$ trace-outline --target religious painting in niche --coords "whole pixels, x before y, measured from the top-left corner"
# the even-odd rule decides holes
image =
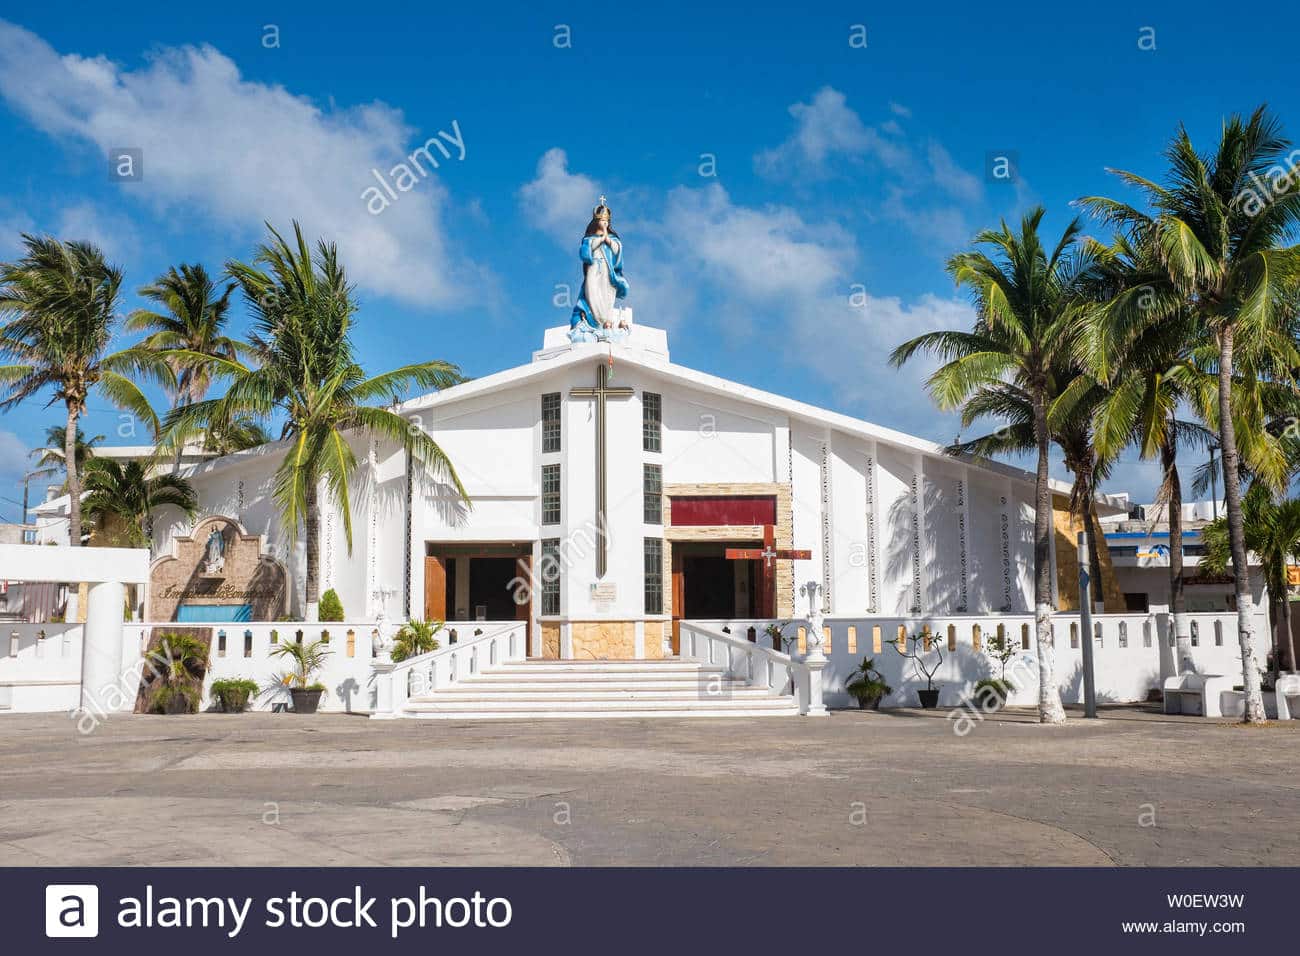
[[[222,516],[210,516],[199,520],[191,535],[178,537],[173,541],[172,554],[156,559],[151,568],[148,616],[150,620],[198,623],[281,620],[285,615],[288,595],[287,574],[282,564],[264,551],[262,536],[248,534],[236,520]]]

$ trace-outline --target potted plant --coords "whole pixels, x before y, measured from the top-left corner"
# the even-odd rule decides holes
[[[782,650],[785,641],[784,634],[785,622],[774,622],[764,626],[764,631],[770,639],[773,650]]]
[[[986,711],[995,711],[1004,706],[1013,688],[1011,684],[1006,678],[1006,666],[1018,653],[1018,647],[1005,631],[993,633],[989,638],[986,647],[986,654],[1000,665],[1000,676],[996,678],[987,678],[977,681],[974,690],[974,698]]]
[[[893,692],[893,688],[884,681],[883,676],[874,666],[874,658],[865,657],[850,675],[850,680],[846,685],[845,690],[858,701],[860,708],[878,710],[883,697]]]
[[[234,679],[223,679],[214,681],[211,687],[211,696],[220,704],[222,712],[229,713],[243,713],[246,709],[248,701],[258,689],[256,682],[247,678],[238,678]]]
[[[441,646],[435,636],[444,626],[444,622],[432,622],[414,618],[405,624],[396,633],[390,659],[396,662],[436,650]]]
[[[926,679],[926,688],[916,690],[921,708],[932,709],[938,706],[939,688],[934,687],[933,678],[944,661],[941,644],[927,628],[904,637],[903,647],[896,641],[889,642],[895,651],[905,658],[912,661],[915,671]],[[928,663],[926,658],[932,651],[936,658],[932,664]]]
[[[152,671],[152,686],[148,701],[147,712],[157,714],[184,714],[197,712],[202,697],[202,684],[209,660],[209,648],[206,642],[189,635],[170,633],[162,635],[159,648],[151,652],[149,664]]]
[[[318,639],[305,643],[291,641],[275,645],[271,650],[271,655],[288,659],[292,665],[292,670],[281,676],[281,683],[289,688],[295,713],[310,714],[317,712],[321,696],[327,688],[319,682],[312,682],[312,677],[321,669],[331,652],[324,640]]]

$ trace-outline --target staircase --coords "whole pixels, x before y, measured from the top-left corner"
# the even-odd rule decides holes
[[[482,719],[702,717],[795,716],[799,711],[792,695],[773,695],[765,688],[748,686],[743,679],[728,677],[725,669],[689,659],[610,661],[532,660],[504,663],[424,695],[408,699],[400,716],[436,719]]]

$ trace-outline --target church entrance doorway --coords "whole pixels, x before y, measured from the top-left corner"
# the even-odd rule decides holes
[[[425,570],[425,619],[432,620],[472,622],[518,620],[530,622],[532,617],[531,576],[532,542],[503,542],[475,544],[447,544],[429,543],[426,547]]]
[[[766,618],[774,616],[774,608],[763,608],[761,559],[734,559],[727,556],[728,549],[761,547],[762,541],[736,540],[737,541],[672,542],[672,613],[674,622],[684,619],[725,620],[752,618]],[[679,653],[678,627],[673,627],[674,652]]]

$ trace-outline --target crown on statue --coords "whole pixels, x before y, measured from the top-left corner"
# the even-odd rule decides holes
[[[611,218],[611,213],[606,201],[606,197],[603,195],[599,197],[597,206],[593,209],[593,218],[598,221],[609,222]]]

